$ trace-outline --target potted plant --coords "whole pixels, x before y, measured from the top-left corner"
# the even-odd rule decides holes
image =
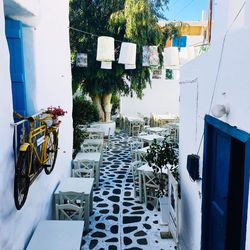
[[[178,144],[169,142],[168,138],[166,136],[160,145],[155,139],[150,146],[145,157],[146,161],[148,162],[149,166],[153,168],[159,186],[158,195],[160,203],[162,215],[162,220],[163,224],[168,224],[168,197],[167,199],[168,194],[166,185],[167,181],[167,176],[163,173],[163,169],[168,167],[169,171],[172,173],[176,180],[180,179],[179,178],[178,173],[178,156],[177,152],[178,148]]]
[[[48,107],[45,113],[48,114],[50,114],[52,119],[52,124],[50,125],[57,125],[61,123],[62,122],[58,120],[59,115],[60,116],[64,116],[67,112],[68,111],[64,111],[60,106],[56,107],[49,106],[51,107]]]

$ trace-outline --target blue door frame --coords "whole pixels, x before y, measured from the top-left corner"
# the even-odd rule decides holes
[[[20,21],[13,20],[6,17],[5,22],[5,31],[9,49],[10,59],[10,69],[12,85],[12,90],[13,106],[13,110],[23,115],[27,115],[26,87],[25,84],[24,60],[23,46],[22,25]]]
[[[225,240],[224,244],[215,244],[215,247],[211,247],[211,242],[209,242],[211,230],[216,232],[216,228],[210,228],[211,225],[216,226],[216,223],[211,222],[212,214],[210,208],[210,204],[212,204],[211,191],[211,182],[217,182],[213,178],[211,173],[213,168],[212,164],[216,166],[213,160],[211,163],[211,155],[214,155],[214,146],[213,131],[222,135],[226,138],[230,140],[229,145],[230,149],[228,150],[228,147],[222,148],[221,151],[229,151],[227,159],[234,162],[228,165],[229,169],[224,169],[227,164],[225,158],[225,164],[220,165],[220,171],[225,171],[225,179],[228,178],[228,180],[223,180],[224,185],[228,185],[226,191],[228,190],[228,194],[227,197],[231,197],[227,203],[227,204],[234,204],[233,196],[234,194],[229,195],[232,190],[229,186],[237,185],[234,180],[235,177],[232,169],[237,170],[238,167],[241,172],[242,170],[241,182],[237,182],[240,187],[235,188],[239,191],[241,189],[240,206],[240,213],[238,213],[234,216],[240,216],[239,223],[236,223],[238,228],[235,228],[235,232],[239,232],[239,238],[237,250],[244,250],[245,248],[247,215],[249,190],[250,172],[250,135],[247,133],[229,125],[213,117],[206,115],[205,118],[204,141],[203,173],[202,194],[202,227],[201,250],[212,250],[231,249],[226,246],[230,246],[230,240],[232,240],[229,235],[230,231],[230,224],[232,220],[227,214],[228,211],[225,211],[226,225],[225,232]],[[233,158],[235,148],[236,150],[236,155],[238,152],[238,148],[241,148],[241,160],[239,164]],[[236,144],[242,146],[240,147],[231,146]],[[217,154],[223,154],[223,152],[217,151]],[[228,177],[227,176],[226,172],[230,173]],[[228,209],[226,205],[224,209]],[[238,200],[238,197],[234,198]]]

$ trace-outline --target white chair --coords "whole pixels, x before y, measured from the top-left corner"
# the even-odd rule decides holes
[[[143,126],[139,123],[132,123],[131,128],[131,133],[132,137],[134,137],[138,136],[141,131],[141,127]]]
[[[74,191],[62,192],[60,190],[59,195],[59,204],[56,205],[60,205],[75,205],[73,206],[68,206],[68,209],[71,210],[70,208],[76,212],[76,207],[80,208],[79,210],[80,216],[79,218],[83,219],[84,218],[85,202],[84,193],[82,192],[72,192]],[[67,211],[67,206],[66,207],[66,208],[63,206],[60,207],[60,206],[58,208],[59,211],[61,208],[61,210],[66,209]],[[72,211],[67,214],[70,215],[75,212],[73,211]],[[60,212],[58,211],[58,218],[60,218]],[[72,216],[71,217],[75,219],[78,218],[78,217]],[[65,217],[65,214],[63,213],[61,214],[64,214]],[[61,218],[63,218],[63,216],[61,215],[62,216]],[[75,208],[73,207],[76,206]]]
[[[136,151],[139,149],[143,148],[144,143],[140,141],[134,141],[130,143],[130,150],[132,161],[136,161],[140,160],[139,155],[140,154]]]
[[[106,153],[108,149],[109,151],[112,147],[111,134],[111,128],[108,129],[108,134],[107,138],[104,138],[104,149]]]
[[[89,135],[89,139],[103,139],[103,132],[97,133],[91,132]]]
[[[149,202],[157,208],[158,208],[158,202],[159,202],[157,194],[158,194],[160,188],[159,181],[159,174],[156,174],[152,172],[143,171],[142,175],[143,179],[143,186],[144,200],[147,205]],[[167,188],[167,180],[166,182],[166,190]]]
[[[83,168],[79,168],[77,169],[72,169],[72,177],[85,178],[93,178],[94,176],[94,168],[88,169]]]
[[[76,205],[70,204],[56,204],[56,220],[82,220],[83,211],[83,207],[80,207]]]
[[[146,163],[145,162],[139,161],[135,161],[130,164],[130,169],[132,172],[133,179],[134,193],[134,195],[135,199],[138,194],[139,196],[140,190],[142,187],[140,185],[139,179],[139,175],[138,168],[142,166],[142,165]]]
[[[99,145],[86,145],[82,144],[81,147],[81,152],[90,153],[96,152],[100,152],[101,148],[101,146]]]

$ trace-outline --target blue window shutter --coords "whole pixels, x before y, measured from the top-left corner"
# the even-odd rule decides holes
[[[180,36],[182,37],[173,38],[172,43],[172,47],[177,47],[181,48],[182,47],[186,47],[187,40],[187,36]]]
[[[11,19],[5,19],[6,27],[6,37],[8,42],[10,57],[10,69],[12,85],[12,89],[13,105],[14,111],[15,111],[23,115],[27,114],[26,91],[25,84],[24,61],[23,51],[22,30],[22,24],[20,21],[16,21]]]

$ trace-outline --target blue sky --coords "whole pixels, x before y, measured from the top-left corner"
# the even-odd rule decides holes
[[[166,16],[169,21],[178,20],[186,21],[199,20],[201,19],[201,11],[204,10],[206,11],[206,15],[207,15],[208,5],[208,0],[169,0],[169,4],[168,6],[169,10],[166,10],[165,13]]]

